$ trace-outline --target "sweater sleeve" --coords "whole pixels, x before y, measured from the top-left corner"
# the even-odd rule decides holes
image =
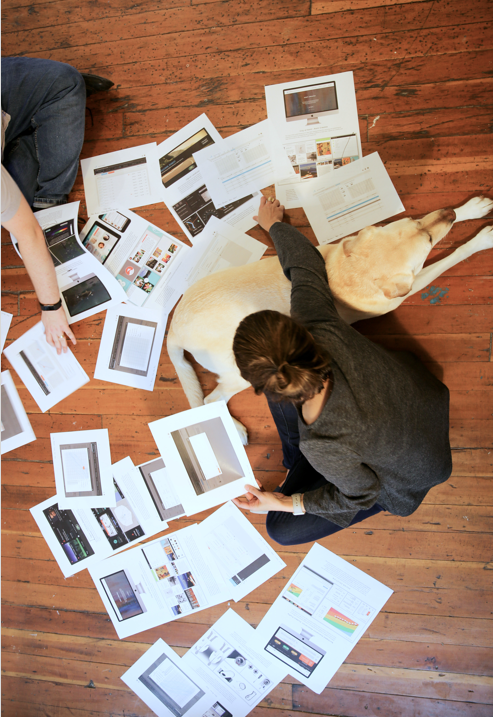
[[[331,465],[330,477],[326,467],[323,471],[325,461],[321,460],[321,466],[315,456],[310,456],[310,463],[328,480],[327,485],[304,493],[303,499],[306,512],[326,519],[342,527],[347,527],[360,510],[368,510],[376,503],[380,493],[380,481],[373,470],[359,461],[355,455],[353,461],[347,456],[339,461],[339,466]],[[330,479],[334,480],[337,475],[337,485]],[[326,446],[323,454],[326,456]]]
[[[287,224],[282,222],[277,222],[270,228],[270,234],[275,246],[284,274],[291,282],[291,315],[308,329],[324,322],[337,322],[341,321],[336,310],[328,282],[324,259],[319,252],[301,232]]]

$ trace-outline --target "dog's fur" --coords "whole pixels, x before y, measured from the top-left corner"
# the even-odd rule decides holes
[[[420,291],[448,269],[477,252],[493,247],[493,227],[485,227],[472,239],[445,258],[423,269],[423,265],[430,251],[449,231],[455,222],[484,217],[493,207],[493,200],[478,196],[457,209],[443,209],[430,213],[420,220],[402,219],[383,227],[369,227],[335,245],[331,244],[317,247],[325,260],[329,282],[339,315],[349,323],[384,314],[398,307],[404,299]],[[232,350],[233,339],[237,327],[244,316],[267,308],[290,315],[290,283],[284,275],[276,256],[251,264],[218,272],[200,280],[186,291],[174,315],[167,342],[168,351],[191,407],[222,399],[226,401],[249,385],[239,374]],[[194,369],[184,356],[184,351],[190,352],[201,365],[218,376],[218,385],[205,399]],[[247,444],[247,431],[241,423],[235,420],[242,441]]]

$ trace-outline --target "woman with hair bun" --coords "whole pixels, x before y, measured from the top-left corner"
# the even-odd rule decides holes
[[[252,384],[257,394],[265,393],[282,442],[284,465],[288,470],[286,481],[274,492],[264,492],[261,487],[247,486],[247,495],[234,501],[238,507],[267,515],[267,531],[272,539],[283,545],[293,545],[317,540],[383,511],[407,517],[418,508],[430,488],[447,480],[452,468],[449,434],[449,393],[447,387],[432,375],[415,356],[407,352],[391,352],[368,340],[340,318],[335,308],[322,256],[299,231],[282,222],[284,211],[278,200],[269,203],[262,197],[257,222],[271,234],[284,274],[291,282],[291,317],[272,311],[261,311],[246,317],[238,326],[233,344],[235,358],[242,377]]]

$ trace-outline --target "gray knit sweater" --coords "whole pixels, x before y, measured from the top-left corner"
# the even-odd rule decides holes
[[[452,469],[449,439],[449,393],[447,387],[437,379],[409,352],[391,352],[371,342],[342,320],[337,313],[329,286],[324,261],[320,254],[300,232],[284,223],[276,222],[270,230],[284,273],[291,282],[291,315],[308,329],[318,343],[328,351],[332,358],[333,385],[331,394],[322,412],[313,424],[307,425],[299,415],[300,449],[312,466],[327,479],[327,486],[304,493],[305,510],[346,528],[359,510],[370,509],[376,502],[392,514],[407,516],[418,508],[430,488],[447,480]]]

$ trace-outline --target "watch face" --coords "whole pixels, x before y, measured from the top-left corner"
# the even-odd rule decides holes
[[[297,493],[292,495],[293,503],[293,514],[296,515],[302,515],[305,513],[304,512],[301,506],[301,494]]]

